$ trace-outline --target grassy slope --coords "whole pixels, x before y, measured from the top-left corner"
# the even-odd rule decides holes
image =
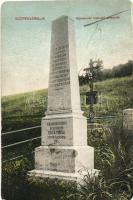
[[[2,128],[3,128],[2,132],[10,131],[13,130],[22,129],[26,127],[30,127],[42,124],[41,123],[41,118],[43,117],[47,107],[47,89],[42,90],[25,93],[14,95],[7,96],[2,98]],[[109,115],[113,115],[118,113],[122,113],[123,108],[124,109],[133,107],[133,94],[132,90],[133,82],[133,77],[127,77],[123,78],[108,80],[101,82],[97,82],[95,85],[95,89],[99,91],[99,103],[95,107],[96,112],[96,116]],[[2,145],[13,144],[11,143],[17,142],[35,137],[40,136],[41,132],[41,128],[6,135],[2,137]],[[28,152],[32,150],[36,147],[40,145],[40,140],[35,140],[34,142],[22,144],[9,148],[3,150],[3,159],[5,160],[12,157],[23,154],[24,152]],[[85,96],[81,95],[81,105],[85,115],[87,116],[88,112],[88,106],[86,106],[84,100]],[[88,86],[81,86],[80,89],[81,93],[89,90]],[[106,119],[103,121],[107,123]]]
[[[40,124],[42,115],[43,116],[47,106],[47,89],[43,90],[35,91],[31,92],[14,95],[7,96],[2,98],[2,107],[3,127],[3,131],[12,130],[27,127],[32,126]],[[95,107],[96,112],[96,116],[109,115],[113,115],[118,113],[122,113],[123,108],[124,109],[133,107],[133,94],[132,90],[133,82],[133,75],[132,77],[128,77],[115,79],[112,79],[100,82],[95,83],[95,89],[98,90],[99,94],[99,102]],[[86,116],[87,114],[88,106],[85,105],[84,96],[81,95],[81,102],[82,110],[84,110],[85,114]],[[80,89],[81,93],[86,91],[89,90],[88,85],[80,87]]]
[[[118,113],[122,114],[122,110],[125,109],[133,107],[133,76],[129,77],[112,79],[100,82],[98,82],[95,84],[95,88],[99,93],[99,102],[96,106],[96,114],[97,116],[110,115],[114,115]],[[81,91],[85,91],[87,90],[87,86],[83,86],[82,88],[81,86]]]

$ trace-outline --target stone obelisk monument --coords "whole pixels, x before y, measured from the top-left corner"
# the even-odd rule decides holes
[[[30,173],[38,176],[71,180],[76,180],[80,177],[82,172],[94,169],[94,148],[87,145],[87,120],[82,114],[80,103],[79,85],[76,58],[75,34],[74,25],[74,21],[67,16],[63,16],[53,21],[52,26],[51,44],[50,67],[49,83],[48,94],[48,106],[47,110],[46,115],[42,120],[42,135],[41,146],[35,149],[35,170],[31,171]]]

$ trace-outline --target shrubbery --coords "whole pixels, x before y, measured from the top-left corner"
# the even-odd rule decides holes
[[[3,197],[7,200],[37,200],[35,199],[42,200],[129,200],[133,195],[133,146],[130,133],[124,130],[121,122],[117,122],[117,124],[113,126],[112,130],[102,127],[102,126],[94,130],[88,131],[88,144],[95,147],[95,168],[100,170],[99,176],[94,177],[89,174],[84,177],[83,184],[77,186],[76,183],[72,182],[60,181],[56,179],[52,180],[48,178],[44,179],[33,177],[28,177],[27,174],[28,171],[34,168],[32,160],[30,160],[30,157],[21,159],[3,164],[2,183],[2,189]]]
[[[97,82],[97,81],[101,81],[111,78],[117,78],[122,77],[129,76],[133,75],[133,60],[129,60],[127,63],[118,65],[119,66],[115,66],[111,69],[104,69],[103,71],[101,67],[101,70],[96,73],[96,76],[94,81]],[[79,83],[80,85],[84,85],[88,83],[88,78],[87,74],[85,75],[80,75],[79,78]]]

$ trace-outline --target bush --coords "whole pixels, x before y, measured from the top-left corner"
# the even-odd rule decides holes
[[[95,75],[97,75],[94,81],[97,82],[97,81],[101,81],[111,78],[115,78],[129,76],[133,75],[133,60],[129,60],[127,63],[118,65],[113,67],[112,69],[106,69],[98,71],[99,72]],[[79,78],[79,84],[82,85],[88,84],[88,76],[84,75],[80,75]]]
[[[33,177],[29,177],[28,179],[30,191],[30,199],[47,200],[76,200],[75,195],[72,194],[78,193],[77,192],[77,186],[75,182],[67,181],[60,180],[56,179],[43,178],[35,177],[31,176]]]
[[[110,186],[109,186],[101,173],[97,176],[91,175],[89,172],[84,178],[83,182],[80,186],[77,194],[77,200],[111,200],[112,198],[112,194],[110,192]]]
[[[27,171],[31,170],[32,166],[32,163],[26,158],[22,158],[24,159],[19,159],[15,161],[10,161],[4,164],[3,163],[2,169],[3,167],[2,174],[2,196],[7,200],[28,200],[28,187],[26,179],[27,173]]]

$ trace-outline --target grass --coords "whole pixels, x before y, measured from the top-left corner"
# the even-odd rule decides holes
[[[47,96],[48,92],[47,88],[42,90],[35,91],[14,95],[6,96],[2,97],[2,132],[10,131],[35,126],[41,124],[41,119],[45,114],[47,106]],[[112,79],[100,82],[94,83],[94,89],[98,91],[99,95],[99,99],[98,104],[94,105],[96,116],[102,116],[115,115],[122,114],[123,109],[129,108],[133,107],[133,99],[132,90],[133,80],[133,76],[128,77]],[[2,140],[2,144],[4,145],[39,136],[41,135],[40,129],[31,130],[21,133],[23,134],[19,133],[19,138],[17,133],[11,135],[3,136]],[[81,94],[89,90],[88,84],[80,87],[81,99],[81,106],[85,116],[88,116],[88,111],[89,107],[85,103],[85,96]],[[36,141],[33,143],[38,144]],[[25,145],[22,146],[25,148]],[[12,146],[12,150],[14,150],[13,148]]]
[[[10,131],[35,126],[41,124],[41,119],[45,114],[47,106],[47,96],[48,92],[47,88],[42,90],[35,91],[14,95],[6,96],[2,97],[2,132]],[[128,77],[112,79],[100,82],[94,83],[94,89],[98,91],[99,95],[99,99],[98,104],[94,105],[95,113],[96,111],[96,116],[122,115],[123,108],[124,109],[133,107],[133,99],[132,90],[133,80],[133,76]],[[14,142],[16,142],[38,136],[40,135],[40,129],[38,130],[34,129],[23,133],[20,133],[18,138],[18,133],[13,134],[5,136],[3,136],[2,143],[4,145]],[[81,106],[85,116],[88,116],[88,112],[89,106],[85,102],[85,97],[83,93],[89,90],[88,84],[80,87],[81,99]]]
[[[3,123],[2,121],[3,132],[37,125],[41,123],[41,119],[44,115],[47,107],[47,89],[42,89],[44,90],[41,90],[30,92],[14,95],[6,96],[2,97],[2,115]],[[133,107],[133,97],[132,93],[133,80],[133,76],[129,76],[131,77],[119,78],[113,79],[95,83],[94,88],[94,89],[98,91],[99,95],[99,100],[98,104],[94,106],[95,108],[96,116],[114,115],[121,114],[122,114],[123,109],[125,109]],[[81,95],[81,106],[84,113],[87,117],[88,110],[88,106],[85,103],[85,96]],[[80,87],[80,94],[89,90],[89,87],[86,85]]]
[[[129,178],[133,176],[131,173],[131,163],[129,155],[132,154],[125,146],[126,142],[126,138],[119,140],[123,129],[114,127],[114,136],[116,144],[112,144],[110,139],[106,138],[103,133],[103,141],[93,135],[92,139],[88,137],[89,144],[95,147],[96,168],[101,170],[104,174],[104,179],[96,180],[94,183],[85,185],[78,194],[81,198],[75,198],[77,200],[86,200],[86,195],[90,199],[103,199],[109,200],[108,199],[126,200],[130,199],[127,197],[128,190],[130,190],[129,198],[131,195],[132,191],[131,187],[133,183]],[[4,198],[12,200],[30,199],[34,199],[36,195],[38,200],[44,199],[44,198],[48,192],[48,200],[49,200],[49,195],[53,195],[57,196],[57,190],[59,190],[58,195],[62,194],[62,200],[73,199],[75,197],[67,198],[66,195],[70,196],[73,189],[68,188],[64,185],[61,186],[60,184],[55,187],[55,184],[45,183],[42,184],[37,181],[37,183],[31,183],[31,188],[27,182],[26,183],[25,177],[28,171],[34,168],[34,155],[29,153],[37,146],[40,146],[40,141],[35,141],[33,142],[13,147],[9,149],[4,149],[2,158],[5,160],[27,152],[30,154],[25,158],[9,162],[3,165],[2,182]],[[6,96],[2,98],[2,126],[3,132],[39,125],[41,124],[41,119],[45,114],[47,106],[47,89],[25,93],[14,95]],[[133,107],[133,94],[132,90],[133,82],[133,76],[128,77],[113,79],[95,83],[94,89],[99,92],[99,102],[95,106],[96,116],[121,115],[124,109]],[[31,130],[2,136],[2,145],[5,145],[38,136],[42,133],[40,129]],[[88,116],[88,107],[85,103],[85,96],[81,94],[88,91],[89,87],[87,85],[80,87],[81,99],[81,106],[85,116]],[[52,200],[60,199],[50,196]],[[31,198],[26,195],[30,193]],[[101,138],[101,133],[97,133]],[[124,141],[120,146],[121,140]],[[130,150],[131,145],[128,144]],[[110,184],[112,184],[112,188],[110,188]],[[22,190],[23,195],[20,195]],[[100,121],[98,122],[102,123],[104,122]],[[126,165],[122,164],[126,162]],[[12,198],[10,197],[12,192]],[[123,152],[125,153],[123,157]],[[118,180],[120,184],[118,184]]]

